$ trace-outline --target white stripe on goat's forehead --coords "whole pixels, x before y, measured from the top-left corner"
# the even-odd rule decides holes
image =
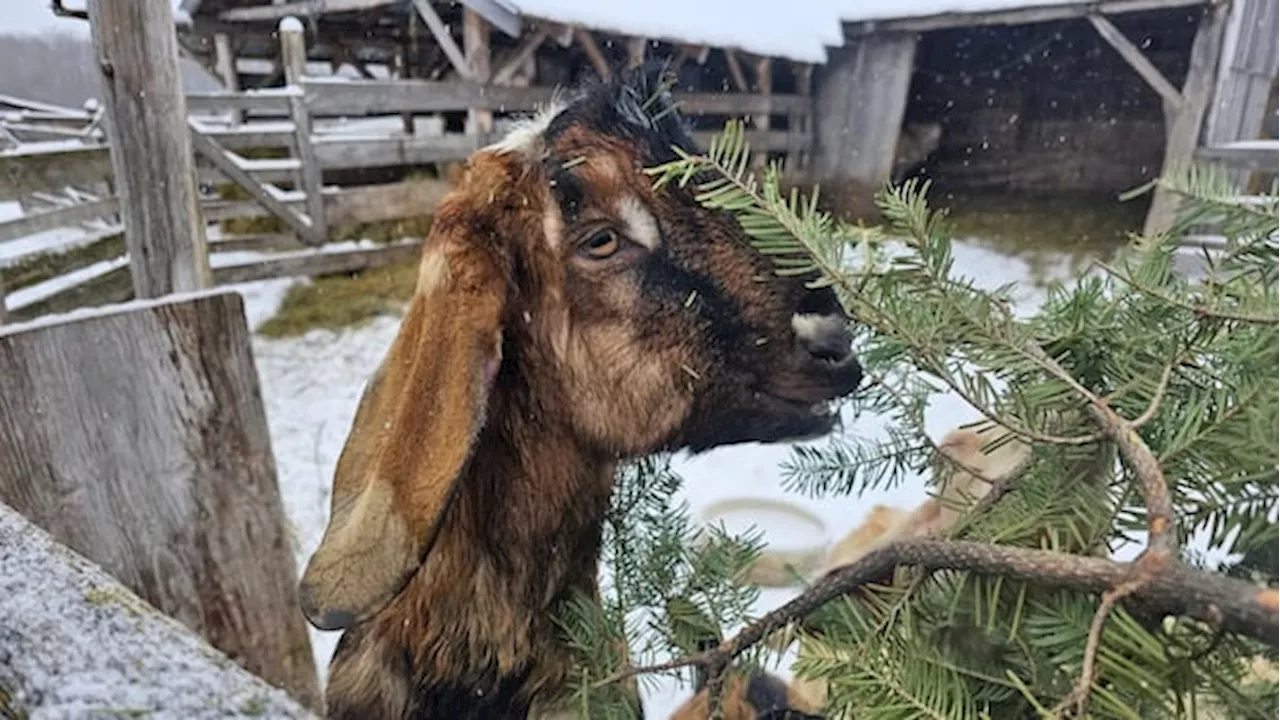
[[[498,153],[518,153],[529,159],[539,158],[544,150],[544,135],[550,124],[568,105],[567,100],[558,94],[554,94],[548,104],[539,109],[533,116],[515,123],[511,130],[500,140],[485,148]]]
[[[651,251],[657,249],[660,243],[660,236],[658,226],[654,217],[637,198],[631,195],[627,195],[618,200],[617,207],[618,218],[625,227],[625,232],[630,239],[642,245]]]

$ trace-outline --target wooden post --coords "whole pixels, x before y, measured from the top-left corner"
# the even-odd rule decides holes
[[[3,276],[0,276],[0,326],[6,321],[8,315],[6,301],[6,292],[4,284]]]
[[[481,83],[488,83],[491,77],[490,34],[489,26],[482,16],[469,7],[464,7],[463,41],[466,64],[474,81]],[[484,134],[491,133],[493,129],[493,116],[490,110],[473,108],[468,111],[467,130],[468,134]]]
[[[196,174],[186,120],[187,112],[180,79],[173,13],[169,0],[89,0],[88,9],[93,43],[101,76],[112,167],[120,203],[135,297],[146,298],[210,287],[211,278],[205,241],[205,229],[198,203]]]
[[[315,665],[303,616],[295,605],[297,573],[277,484],[276,470],[241,296],[231,291],[208,291],[192,298],[134,302],[88,318],[32,326],[12,325],[0,331],[0,486],[0,499],[69,547],[97,563],[139,596],[197,633],[249,671],[282,688],[313,709],[321,705]]]
[[[842,47],[831,51],[829,62],[821,69],[816,92],[816,112],[813,122],[816,139],[813,165],[818,180],[853,179],[876,189],[891,179],[896,145],[906,105],[915,54],[916,33],[885,32],[859,38]]]
[[[788,168],[797,176],[803,176],[808,172],[810,163],[810,154],[813,144],[811,129],[810,115],[813,107],[809,107],[803,112],[793,112],[788,119],[788,135],[809,135],[809,141],[803,148],[790,150],[788,157]],[[793,63],[792,68],[795,79],[796,95],[808,98],[811,94],[813,65],[806,63]]]
[[[226,91],[231,92],[239,92],[240,88],[235,55],[229,36],[225,33],[216,33],[214,37],[215,59],[215,69]],[[238,126],[243,120],[242,111],[234,108],[231,112],[231,126]]]
[[[627,67],[633,69],[642,65],[645,61],[648,39],[643,37],[632,37],[627,40]]]
[[[1229,3],[1219,2],[1206,6],[1192,45],[1188,69],[1181,93],[1182,103],[1171,118],[1166,118],[1166,144],[1161,173],[1189,164],[1199,144],[1204,117],[1216,83],[1225,25],[1229,10]],[[1178,197],[1158,187],[1154,191],[1144,226],[1144,235],[1152,236],[1170,229],[1176,217]]]
[[[766,97],[772,94],[772,64],[769,57],[760,57],[756,59],[754,71],[756,82],[756,93]],[[753,116],[752,123],[756,130],[766,132],[771,128],[771,115],[767,112]],[[760,148],[755,152],[754,163],[758,172],[763,172],[768,160],[768,153],[766,148]]]
[[[312,137],[312,126],[310,113],[305,100],[302,83],[305,72],[307,53],[303,25],[297,18],[291,16],[280,20],[279,35],[286,82],[295,92],[289,96],[290,115],[295,128],[294,133],[295,156],[299,162],[297,189],[305,193],[305,206],[309,221],[308,231],[301,239],[308,245],[322,245],[328,236],[323,203],[322,171],[316,157]]]

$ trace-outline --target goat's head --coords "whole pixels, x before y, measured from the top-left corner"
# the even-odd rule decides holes
[[[756,250],[731,214],[701,208],[690,191],[670,186],[657,190],[643,168],[674,158],[673,144],[692,150],[692,141],[651,68],[582,90],[471,157],[451,193],[440,204],[423,251],[417,288],[392,347],[367,388],[336,472],[332,519],[300,587],[303,609],[316,626],[330,630],[359,622],[386,604],[423,560],[478,438],[509,421],[496,415],[518,413],[541,431],[565,434],[594,456],[622,459],[661,450],[702,450],[727,444],[812,438],[830,431],[835,420],[827,402],[852,392],[862,378],[844,313],[831,289],[808,289],[802,279],[780,277],[768,258]]]

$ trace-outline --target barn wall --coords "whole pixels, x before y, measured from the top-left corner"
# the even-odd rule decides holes
[[[949,29],[921,35],[905,122],[941,121],[943,130],[941,144],[923,170],[940,187],[977,190],[1004,190],[1033,194],[1077,191],[1112,195],[1140,184],[1159,174],[1164,143],[1164,123],[1161,98],[1084,19],[1021,26]],[[1113,22],[1178,88],[1182,84],[1200,10],[1178,9],[1113,16]]]

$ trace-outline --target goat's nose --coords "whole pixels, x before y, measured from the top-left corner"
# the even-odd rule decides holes
[[[817,358],[837,364],[845,363],[853,357],[853,333],[847,318],[837,314],[794,314],[792,318],[792,326],[798,338],[809,353]]]

